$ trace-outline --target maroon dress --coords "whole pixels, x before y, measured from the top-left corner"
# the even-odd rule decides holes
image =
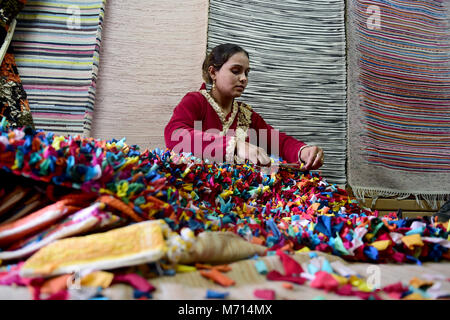
[[[185,152],[190,152],[195,156],[203,159],[207,158],[219,162],[235,162],[235,149],[237,140],[244,140],[265,149],[268,154],[276,157],[280,156],[289,163],[299,163],[299,152],[304,143],[274,128],[265,122],[263,118],[248,105],[241,102],[234,102],[232,112],[225,116],[220,108],[206,91],[206,86],[204,83],[199,91],[187,93],[175,108],[172,116],[164,131],[166,147],[178,153]]]

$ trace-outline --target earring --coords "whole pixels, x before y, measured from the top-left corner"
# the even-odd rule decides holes
[[[210,90],[214,90],[216,88],[215,81],[216,80],[213,80],[212,89]]]

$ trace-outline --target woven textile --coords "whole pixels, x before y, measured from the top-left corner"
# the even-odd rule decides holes
[[[103,17],[106,0],[79,0],[75,1],[61,0],[46,0],[42,1],[30,0],[17,17],[17,24],[13,39],[11,43],[15,50],[17,63],[22,80],[24,88],[27,93],[36,128],[61,134],[80,134],[89,135],[94,104],[100,41]]]
[[[349,20],[349,146],[348,176],[349,183],[358,196],[419,195],[436,205],[436,200],[444,199],[450,195],[450,18],[449,1],[426,0],[416,1],[370,1],[348,0]]]
[[[210,0],[208,35],[208,50],[219,44],[229,42],[241,45],[250,55],[250,69],[249,84],[241,100],[251,105],[272,126],[308,144],[314,144],[323,147],[325,154],[325,162],[321,170],[323,176],[332,183],[345,183],[346,133],[346,73],[345,50],[345,29],[344,20],[345,4],[343,0],[318,1],[277,1],[259,0],[240,2],[229,0]]]
[[[163,1],[147,0],[108,1],[102,38],[101,57],[94,115],[91,135],[98,139],[125,138],[128,145],[138,145],[143,149],[165,148],[164,130],[176,106],[187,92],[198,90],[202,82],[202,64],[206,48],[206,38],[208,11],[208,0],[191,0],[187,1],[171,0]]]

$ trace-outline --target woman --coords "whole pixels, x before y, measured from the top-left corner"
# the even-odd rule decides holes
[[[213,87],[207,92],[205,83],[201,86],[200,91],[187,93],[175,109],[172,116],[165,128],[165,141],[168,148],[178,153],[183,152],[192,152],[195,156],[203,159],[207,158],[218,162],[241,163],[246,160],[258,165],[270,165],[269,154],[280,156],[289,163],[304,164],[302,168],[306,170],[313,170],[319,168],[323,163],[324,157],[323,150],[316,146],[310,146],[273,128],[265,122],[263,118],[248,105],[234,99],[241,96],[247,86],[250,69],[249,64],[249,54],[239,46],[232,44],[223,44],[214,48],[205,59],[203,65],[203,79]]]

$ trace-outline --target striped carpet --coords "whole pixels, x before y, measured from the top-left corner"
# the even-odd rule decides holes
[[[58,134],[83,134],[89,136],[95,96],[95,86],[99,57],[99,50],[105,0],[28,0],[25,7],[17,17],[17,24],[13,39],[11,43],[15,51],[17,64],[24,88],[27,93],[36,128],[54,132]]]
[[[399,1],[373,1],[351,0],[349,4],[349,73],[352,77],[349,81],[349,151],[348,174],[349,183],[357,195],[420,195],[429,200],[444,200],[450,193],[450,2],[441,0]]]
[[[314,1],[287,0],[283,1],[256,0],[241,2],[230,0],[210,0],[208,28],[208,51],[218,44],[229,42],[239,44],[249,52],[251,69],[248,86],[241,99],[251,105],[272,126],[307,143],[322,146],[325,152],[325,163],[321,170],[324,177],[331,183],[346,183],[345,165],[346,157],[346,71],[345,48],[344,0]]]

